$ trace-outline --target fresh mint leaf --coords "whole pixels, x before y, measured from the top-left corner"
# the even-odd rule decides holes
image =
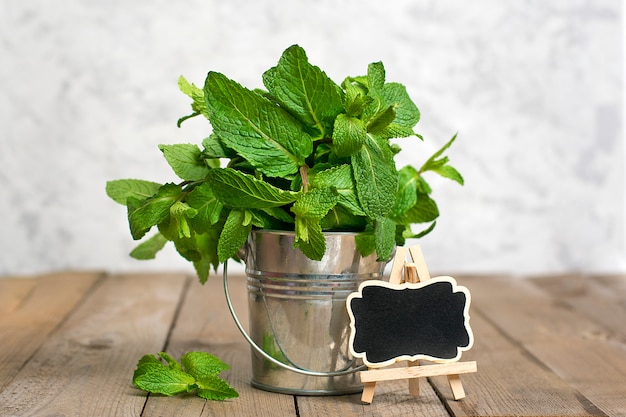
[[[261,209],[282,206],[294,202],[299,193],[283,190],[268,183],[257,179],[250,175],[228,168],[217,170],[210,170],[207,177],[207,181],[217,198],[225,205],[231,208],[254,208]]]
[[[382,62],[376,62],[368,64],[368,73],[367,77],[368,83],[368,87],[370,91],[379,92],[383,90],[385,83],[385,70],[384,66]]]
[[[337,204],[339,197],[337,191],[333,188],[315,188],[301,195],[290,210],[299,217],[319,220],[327,214],[329,210]]]
[[[365,89],[355,84],[348,79],[346,79],[342,85],[345,89],[344,106],[346,114],[352,117],[360,117],[365,107],[373,101],[372,97],[366,96],[367,93]]]
[[[335,230],[356,231],[364,229],[366,222],[366,218],[362,216],[357,216],[350,210],[339,204],[337,204],[328,212],[326,216],[322,218],[321,223],[322,230]]]
[[[181,366],[175,359],[165,352],[159,352],[159,355],[168,365],[169,366],[174,369],[182,370]]]
[[[219,221],[223,205],[221,201],[217,197],[208,183],[202,183],[194,188],[187,196],[187,201],[190,207],[194,208],[197,212],[197,214],[188,220],[195,230],[200,233],[207,231],[210,227]]]
[[[403,232],[403,238],[408,239],[412,238],[417,239],[421,238],[430,233],[434,229],[436,225],[436,221],[433,221],[429,227],[425,229],[418,233],[413,233],[409,226]]]
[[[198,380],[212,376],[218,375],[221,372],[230,369],[230,366],[225,363],[215,356],[205,352],[188,352],[181,357],[181,362],[184,370]]]
[[[144,200],[139,200],[133,197],[127,198],[128,218],[132,237],[137,240],[143,237],[151,227],[156,225],[162,222],[168,218],[170,214],[170,208],[178,199],[182,191],[180,186],[173,184],[166,184],[161,186],[155,195]]]
[[[207,77],[204,90],[211,123],[215,132],[226,146],[233,149],[264,174],[273,177],[283,177],[297,172],[300,166],[304,165],[304,159],[312,153],[312,139],[303,129],[301,125],[283,109],[257,93],[249,90],[219,73],[210,72]]]
[[[200,234],[196,236],[196,245],[201,256],[199,260],[193,262],[194,267],[198,275],[201,284],[206,284],[211,266],[216,270],[219,264],[219,259],[217,253],[218,240],[221,231],[218,227],[213,227],[208,232]]]
[[[334,152],[341,157],[349,156],[353,153],[361,148],[365,142],[367,133],[367,127],[360,119],[343,114],[339,114],[336,118],[334,124],[334,128],[332,136]]]
[[[203,158],[211,159],[228,158],[234,158],[237,154],[231,150],[223,145],[220,138],[213,132],[209,137],[205,138],[202,142],[203,149],[202,154]]]
[[[178,232],[179,238],[191,238],[191,229],[188,221],[197,215],[197,210],[191,207],[186,203],[180,201],[176,201],[170,208],[170,221],[174,226]]]
[[[295,238],[294,247],[298,248],[309,258],[313,260],[321,260],[326,250],[326,241],[321,228],[321,219],[317,218],[312,218],[296,217],[295,222]]]
[[[156,233],[156,234],[140,244],[136,247],[130,252],[130,256],[135,259],[141,260],[154,259],[156,255],[164,246],[167,243],[168,239],[164,237],[161,233]]]
[[[202,89],[189,82],[181,75],[178,80],[178,84],[180,91],[192,99],[192,105],[191,105],[193,112],[191,115],[183,117],[177,121],[178,127],[180,127],[183,121],[201,114],[208,118],[208,111],[204,97],[204,93]]]
[[[167,362],[165,364],[153,355],[145,355],[139,360],[132,379],[134,385],[140,389],[152,393],[161,394],[169,396],[194,391],[197,396],[209,400],[222,400],[238,397],[238,392],[225,381],[217,376],[221,371],[230,367],[214,356],[204,352],[189,352],[181,357],[182,366],[173,358],[164,352],[158,354]]]
[[[223,263],[232,257],[234,257],[241,247],[246,243],[248,235],[251,229],[251,223],[246,224],[246,213],[242,210],[232,210],[229,214],[220,235],[217,250],[219,262]]]
[[[193,144],[176,144],[172,145],[159,145],[159,148],[163,153],[168,163],[175,173],[182,179],[188,181],[196,181],[204,178],[209,170],[208,167],[202,158],[201,152],[198,146]]]
[[[412,136],[417,136],[418,138],[422,138],[414,132],[412,128],[402,126],[393,122],[381,129],[375,132],[376,136],[383,139],[400,138],[404,138]]]
[[[416,169],[411,166],[405,166],[398,171],[398,183],[399,181],[398,190],[394,206],[391,212],[391,217],[396,217],[401,215],[411,207],[415,205],[417,200],[417,191],[419,176],[419,174]]]
[[[340,204],[349,210],[354,216],[366,216],[365,212],[362,210],[357,198],[351,165],[344,164],[323,170],[317,173],[311,178],[311,187],[333,187],[339,194],[338,204]]]
[[[392,121],[399,126],[411,129],[420,121],[420,114],[419,110],[406,91],[406,87],[398,83],[385,83],[381,92],[382,95],[390,105],[394,107],[395,111],[395,119]]]
[[[376,251],[376,244],[372,226],[370,225],[366,228],[366,232],[359,234],[355,237],[355,241],[356,247],[359,253],[363,256],[368,256]]]
[[[398,182],[397,173],[393,156],[388,143],[368,135],[368,140],[362,148],[351,156],[352,167],[356,184],[357,195],[360,203],[367,216],[374,219],[386,217],[394,205]]]
[[[420,173],[428,171],[434,171],[441,168],[448,163],[448,156],[441,156],[452,144],[456,139],[457,135],[455,134],[452,138],[430,157],[422,166],[419,171]]]
[[[375,223],[374,231],[377,260],[384,263],[390,259],[394,249],[395,241],[396,226],[394,221],[387,218],[377,219]]]
[[[395,118],[396,114],[395,110],[393,106],[387,106],[370,120],[367,125],[367,132],[376,133],[383,131]]]
[[[144,391],[170,396],[189,391],[191,386],[196,382],[192,376],[182,371],[179,367],[166,365],[151,355],[146,355],[140,360],[136,369],[133,375],[133,384]]]
[[[149,181],[133,179],[121,179],[106,182],[106,192],[109,197],[119,204],[126,205],[128,197],[132,197],[139,200],[144,200],[154,195],[162,185],[158,183]]]
[[[461,185],[464,185],[464,180],[462,176],[455,168],[447,164],[433,169],[431,170],[436,173],[445,178],[451,179],[451,180],[455,181]]]
[[[264,83],[269,92],[299,120],[304,124],[314,129],[313,138],[320,139],[327,136],[332,131],[334,118],[343,111],[342,98],[340,88],[319,68],[309,63],[304,49],[297,45],[294,45],[285,50],[276,67],[270,70],[267,76],[264,76]]]
[[[200,397],[208,400],[221,401],[231,398],[236,398],[239,396],[238,392],[225,381],[215,375],[208,375],[197,380],[196,384],[198,388],[196,394]]]
[[[393,218],[399,223],[405,224],[420,223],[425,223],[433,221],[439,216],[439,211],[436,203],[429,195],[418,192],[415,205],[414,205],[402,214]]]

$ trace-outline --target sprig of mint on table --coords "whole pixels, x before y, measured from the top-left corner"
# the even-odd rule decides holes
[[[153,355],[145,355],[139,361],[133,375],[133,384],[140,389],[151,393],[162,394],[168,396],[193,392],[198,396],[205,399],[221,401],[230,398],[234,398],[239,396],[238,392],[217,375],[231,367],[213,355],[205,352],[188,352],[181,357],[180,363],[165,352],[158,353],[160,359]]]
[[[213,129],[199,146],[188,143],[158,146],[180,182],[163,184],[137,179],[114,180],[107,183],[107,193],[115,201],[126,206],[131,235],[136,240],[143,239],[155,225],[157,232],[143,240],[130,255],[138,259],[152,259],[170,240],[183,258],[193,263],[200,281],[206,283],[211,267],[215,269],[230,258],[235,258],[253,228],[295,231],[295,244],[309,259],[320,260],[326,251],[324,231],[358,232],[357,248],[364,257],[375,252],[380,261],[389,259],[396,245],[404,245],[406,239],[422,237],[434,229],[439,212],[424,174],[430,172],[463,184],[463,178],[443,154],[456,139],[456,134],[418,168],[408,165],[398,169],[393,158],[402,149],[390,139],[424,140],[414,129],[420,118],[420,112],[402,83],[388,82],[382,61],[369,64],[365,75],[345,78],[341,83],[334,82],[318,67],[311,64],[301,46],[293,45],[286,49],[276,65],[262,74],[264,89],[249,89],[218,72],[210,71],[201,88],[180,77],[178,88],[191,99],[192,113],[179,119],[179,123],[196,116],[205,116]],[[424,224],[421,231],[413,232],[412,224]]]

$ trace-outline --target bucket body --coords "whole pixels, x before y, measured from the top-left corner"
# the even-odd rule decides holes
[[[298,249],[293,248],[295,234],[291,232],[259,230],[250,232],[245,257],[248,294],[250,336],[254,342],[272,357],[292,367],[318,372],[333,372],[351,368],[359,365],[349,353],[349,318],[346,305],[347,296],[358,289],[361,282],[368,279],[382,279],[385,263],[376,261],[376,254],[362,257],[356,249],[354,233],[329,233],[325,235],[327,248],[326,253],[321,261],[310,260]],[[314,376],[298,373],[284,368],[265,359],[252,349],[253,385],[261,389],[277,392],[301,395],[334,395],[360,392],[363,387],[356,372],[338,376]]]

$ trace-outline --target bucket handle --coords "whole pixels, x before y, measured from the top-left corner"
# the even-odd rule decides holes
[[[246,341],[248,342],[253,349],[265,359],[276,365],[293,372],[316,377],[330,377],[346,375],[367,369],[365,365],[362,365],[354,368],[350,368],[338,371],[326,372],[314,371],[288,365],[276,359],[263,350],[260,346],[258,346],[245,330],[236,313],[230,297],[228,282],[228,274],[227,269],[228,259],[223,266],[223,282],[226,302],[232,317],[237,327]]]

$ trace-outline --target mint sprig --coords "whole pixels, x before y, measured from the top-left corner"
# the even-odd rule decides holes
[[[394,157],[402,149],[390,139],[425,140],[414,130],[422,115],[403,84],[386,80],[386,71],[382,61],[369,64],[365,75],[347,77],[339,85],[318,67],[310,63],[303,47],[292,45],[284,51],[277,64],[262,74],[263,90],[247,88],[223,74],[210,70],[201,88],[180,77],[179,89],[191,99],[191,114],[179,119],[179,125],[186,119],[200,115],[207,118],[212,129],[199,146],[192,144],[160,145],[160,149],[178,180],[165,184],[132,179],[107,182],[107,193],[115,201],[126,206],[131,234],[134,239],[145,239],[130,255],[138,259],[152,259],[168,240],[184,258],[193,263],[201,283],[207,282],[210,270],[236,256],[253,228],[295,231],[295,245],[310,259],[321,259],[326,253],[324,233],[330,231],[359,232],[358,248],[363,256],[374,252],[381,261],[387,260],[395,245],[403,245],[406,239],[422,237],[434,229],[439,212],[426,177],[433,173],[463,185],[463,178],[444,154],[456,139],[456,135],[418,167],[396,167]],[[424,224],[418,233],[411,230],[414,224]],[[147,235],[154,226],[159,232]]]
[[[181,357],[180,363],[165,352],[160,352],[157,357],[153,355],[145,355],[138,362],[132,381],[136,387],[147,392],[169,396],[193,392],[200,397],[205,399],[222,401],[226,399],[238,397],[238,392],[225,381],[218,377],[219,373],[230,368],[229,366],[213,355],[205,352],[188,352]]]

